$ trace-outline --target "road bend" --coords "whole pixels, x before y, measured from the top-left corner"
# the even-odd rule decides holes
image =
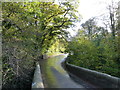
[[[82,90],[86,90],[90,89],[91,90],[93,88],[95,89],[96,87],[88,83],[72,74],[67,71],[63,68],[62,63],[65,59],[67,56],[63,54],[56,56],[50,58],[46,60],[41,60],[40,63],[42,75],[43,83],[46,89],[47,88],[82,88]]]

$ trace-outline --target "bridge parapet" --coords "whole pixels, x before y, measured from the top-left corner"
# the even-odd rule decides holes
[[[65,66],[68,71],[69,72],[70,72],[79,77],[80,78],[81,78],[86,81],[91,83],[92,84],[97,86],[101,88],[120,88],[120,78],[114,77],[110,75],[103,73],[102,73],[92,70],[87,69],[73,65],[66,62],[65,65]]]
[[[42,88],[41,89],[44,88],[42,77],[41,73],[40,66],[37,62],[36,65],[36,66],[33,79],[32,86],[32,90],[33,90],[37,88],[40,88],[38,89]]]

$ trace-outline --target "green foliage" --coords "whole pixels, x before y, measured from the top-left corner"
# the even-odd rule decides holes
[[[52,56],[60,54],[64,52],[65,50],[65,41],[64,43],[59,40],[56,40],[54,44],[50,47],[46,54],[48,55],[46,56]]]
[[[71,58],[73,63],[75,63],[79,66],[86,67],[87,68],[91,67],[91,69],[94,69],[96,64],[97,63],[100,61],[97,61],[97,52],[96,54],[97,51],[94,44],[90,42],[91,41],[84,39],[86,38],[77,38],[77,39],[70,42],[68,46],[69,48],[68,52],[69,51],[72,51],[73,55],[70,55],[70,57],[73,57],[73,58]],[[74,58],[76,58],[76,60],[73,59]]]
[[[93,30],[98,30],[99,33],[92,33],[90,36],[89,33],[87,31],[88,29],[87,29],[79,30],[78,34],[73,38],[72,39],[68,44],[68,46],[66,52],[68,52],[69,53],[68,60],[71,64],[73,64],[86,68],[94,70],[105,73],[118,77],[120,77],[120,70],[119,72],[120,66],[120,61],[119,45],[119,36],[115,35],[117,36],[113,39],[111,33],[103,33],[104,30],[105,32],[104,28],[98,26],[94,24],[93,26],[90,21],[89,23],[87,23],[87,26],[92,25],[92,27],[96,27],[96,29],[89,29],[90,30],[93,32],[95,31]],[[86,24],[84,25],[85,27],[86,25]],[[90,38],[91,37],[93,38]]]
[[[3,32],[2,30],[3,38],[3,57],[6,57],[7,55],[7,62],[5,58],[3,58],[4,63],[3,68],[3,73],[5,77],[3,77],[4,82],[2,83],[4,84],[16,77],[21,77],[19,76],[24,75],[26,78],[28,74],[29,73],[25,74],[25,71],[31,72],[29,71],[34,69],[34,63],[38,58],[38,57],[43,55],[47,52],[50,53],[47,51],[51,51],[54,50],[50,48],[54,47],[55,48],[60,42],[61,46],[63,46],[61,42],[65,42],[69,34],[68,31],[65,30],[70,27],[73,26],[73,22],[77,21],[76,9],[71,3],[67,2],[62,3],[62,1],[60,4],[56,4],[53,2],[4,2],[2,3],[2,7],[3,17],[2,24]],[[12,73],[10,75],[8,72],[8,71]],[[58,52],[61,48],[60,46],[59,48]],[[8,79],[4,79],[7,77],[8,77]],[[63,51],[65,50],[62,47]],[[13,74],[13,77],[10,76]],[[7,63],[8,66],[6,66]],[[5,68],[7,67],[8,69]]]

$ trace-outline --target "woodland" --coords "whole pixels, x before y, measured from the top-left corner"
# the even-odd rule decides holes
[[[80,25],[81,27],[75,36],[71,36],[70,32],[71,28],[76,28],[75,23],[80,22],[82,19],[77,9],[79,5],[78,1],[74,2],[61,2],[57,3],[53,2],[3,2],[2,5],[2,64],[3,73],[2,78],[3,78],[2,82],[3,88],[26,88],[31,89],[31,85],[34,71],[35,67],[35,63],[42,59],[44,55],[48,56],[57,55],[61,53],[69,53],[67,60],[70,63],[78,66],[105,73],[109,74],[116,77],[120,77],[120,36],[119,32],[120,28],[120,23],[116,16],[118,16],[117,9],[113,5],[109,5],[108,12],[109,10],[108,16],[102,17],[102,21],[104,24],[104,26],[100,26],[97,22],[98,18],[93,17],[88,20]]]

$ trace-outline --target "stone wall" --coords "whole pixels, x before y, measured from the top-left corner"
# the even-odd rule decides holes
[[[114,77],[110,75],[103,73],[102,73],[92,70],[80,67],[70,64],[66,62],[65,65],[67,71],[74,74],[75,75],[84,80],[98,87],[103,88],[120,88],[120,78]]]

